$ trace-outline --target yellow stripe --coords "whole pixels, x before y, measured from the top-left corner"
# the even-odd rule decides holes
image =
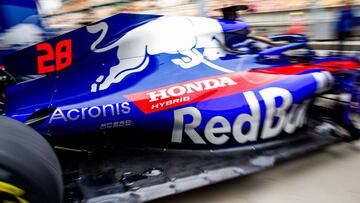
[[[29,203],[28,201],[24,200],[24,199],[20,197],[25,194],[24,190],[21,189],[15,186],[8,183],[2,182],[0,180],[0,192],[4,192],[14,196],[19,202],[20,203]],[[13,203],[15,202],[4,200],[3,203]]]

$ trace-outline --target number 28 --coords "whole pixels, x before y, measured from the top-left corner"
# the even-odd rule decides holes
[[[43,52],[45,54],[37,56],[38,70],[38,74],[43,74],[61,70],[66,68],[72,64],[72,41],[73,40],[69,39],[67,40],[63,40],[57,43],[55,47],[55,51],[54,53],[54,49],[50,43],[44,42],[46,43],[41,43],[36,46],[37,51],[39,52]]]

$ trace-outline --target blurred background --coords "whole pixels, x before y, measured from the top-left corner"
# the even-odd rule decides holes
[[[244,4],[249,5],[249,10],[240,13],[241,17],[252,27],[252,34],[265,36],[272,34],[288,33],[295,34],[305,34],[311,38],[310,44],[316,49],[321,50],[340,49],[343,51],[357,51],[360,44],[360,21],[358,16],[360,16],[360,0],[251,0],[29,0],[36,3],[37,7],[37,11],[41,17],[41,27],[46,28],[46,37],[51,37],[61,34],[121,12],[172,15],[205,16],[212,17],[221,17],[221,13],[216,9],[231,5]],[[1,26],[1,18],[9,17],[8,7],[0,6],[0,26],[0,33],[6,31],[6,26],[2,31]],[[6,46],[1,41],[9,43],[9,35],[0,34],[0,48]],[[0,4],[12,4],[21,0],[0,0]],[[335,45],[340,42],[344,45],[339,48]],[[38,38],[31,40],[29,39],[24,41],[39,41]]]
[[[143,13],[170,15],[182,15],[199,16],[220,17],[221,13],[215,10],[225,6],[240,4],[246,4],[250,6],[250,10],[242,13],[241,17],[249,23],[255,33],[261,35],[285,33],[289,31],[289,26],[295,25],[299,27],[300,32],[309,36],[314,40],[334,40],[338,38],[336,30],[339,13],[347,3],[351,5],[355,17],[360,15],[360,0],[347,1],[339,0],[65,0],[67,1],[54,0],[54,7],[49,6],[49,1],[44,0],[39,2],[42,8],[42,13],[46,19],[46,23],[49,27],[56,28],[61,28],[63,33],[89,23],[102,19],[120,12]],[[354,28],[353,33],[359,33],[360,28]],[[301,29],[302,23],[304,27]],[[351,36],[356,38],[357,36]]]

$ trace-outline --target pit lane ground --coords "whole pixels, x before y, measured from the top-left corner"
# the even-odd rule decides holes
[[[235,179],[172,196],[153,201],[153,203],[164,203],[168,202],[177,203],[189,202],[194,203],[200,203],[204,202],[211,203],[223,202],[236,203],[298,203],[302,202],[313,203],[323,202],[332,203],[346,202],[347,203],[356,203],[360,202],[360,141],[352,143],[341,143],[317,152],[308,154],[279,164],[272,168],[247,176]]]

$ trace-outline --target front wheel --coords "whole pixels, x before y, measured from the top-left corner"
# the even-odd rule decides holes
[[[62,175],[60,165],[54,152],[46,140],[31,128],[17,121],[1,116],[0,117],[0,202],[33,203],[59,203],[62,201],[63,191]]]

